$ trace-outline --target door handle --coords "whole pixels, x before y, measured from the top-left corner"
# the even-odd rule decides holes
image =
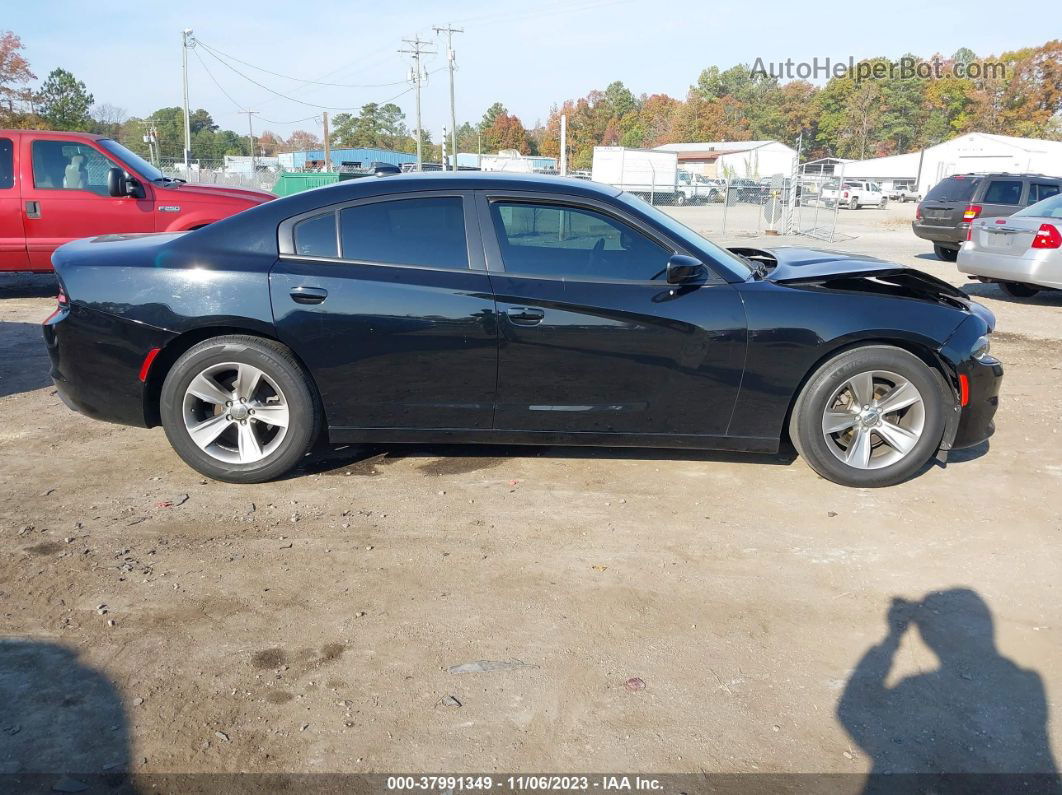
[[[516,325],[531,326],[536,325],[542,321],[544,317],[544,311],[540,309],[529,307],[514,306],[507,309],[506,314],[511,322]]]
[[[40,201],[32,200],[27,200],[25,203],[25,211],[27,219],[37,219],[41,218]]]
[[[294,302],[301,304],[321,304],[326,298],[328,293],[326,289],[317,287],[305,286],[300,286],[291,289],[289,294]]]

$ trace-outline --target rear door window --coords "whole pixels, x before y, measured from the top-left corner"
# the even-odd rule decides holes
[[[294,241],[296,254],[304,256],[327,258],[334,258],[338,256],[338,246],[336,228],[336,213],[333,211],[298,222],[294,228]]]
[[[980,183],[980,178],[954,177],[948,177],[932,188],[926,196],[925,201],[946,202],[968,202],[973,196],[975,189]]]
[[[0,138],[0,190],[9,189],[14,186],[13,144],[11,139],[5,138]]]
[[[467,269],[469,264],[462,199],[458,197],[429,197],[390,200],[340,209],[341,257],[346,260],[382,264],[418,266],[448,269]]]
[[[1023,184],[1021,180],[992,180],[987,187],[981,201],[986,204],[1016,205],[1020,202]]]

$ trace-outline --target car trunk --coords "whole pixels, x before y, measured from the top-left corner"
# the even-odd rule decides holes
[[[973,226],[972,238],[978,250],[995,255],[1020,257],[1025,254],[1030,247],[1041,224],[1051,220],[1037,217],[1011,217],[979,222]]]
[[[927,195],[921,204],[921,212],[924,225],[957,228],[962,221],[965,209],[970,204],[981,180],[976,178],[950,177],[937,184]]]

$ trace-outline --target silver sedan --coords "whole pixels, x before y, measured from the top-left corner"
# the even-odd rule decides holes
[[[1062,289],[1062,193],[1035,203],[1009,217],[990,217],[973,221],[970,226],[969,236],[958,253],[957,266],[959,271],[982,281],[998,283],[1005,293],[1014,297],[1029,297],[1044,289]]]

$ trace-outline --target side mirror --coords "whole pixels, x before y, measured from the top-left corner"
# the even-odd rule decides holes
[[[125,173],[121,168],[113,167],[108,170],[107,177],[108,194],[113,197],[137,197],[139,194],[139,185],[135,179],[126,177]]]
[[[698,260],[687,255],[675,254],[668,261],[666,268],[667,283],[674,285],[687,284],[703,277],[705,273],[705,266]]]

